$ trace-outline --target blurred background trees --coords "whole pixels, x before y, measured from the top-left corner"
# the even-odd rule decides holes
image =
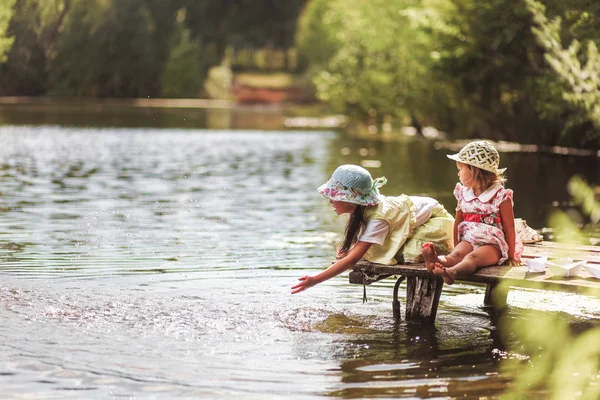
[[[203,81],[211,67],[221,64],[228,48],[293,48],[297,17],[305,0],[292,0],[284,2],[273,0],[199,0],[0,0],[0,55],[6,54],[6,58],[0,66],[0,95],[55,95],[109,97],[203,97]]]
[[[309,61],[319,97],[331,103],[337,111],[348,114],[391,113],[404,117],[414,125],[432,125],[456,137],[476,137],[553,145],[557,144],[599,148],[598,126],[593,117],[599,97],[598,88],[599,61],[596,44],[600,41],[600,2],[545,0],[546,8],[532,1],[516,0],[493,0],[482,2],[471,0],[405,0],[368,2],[333,0],[311,0],[300,20],[297,42]],[[572,46],[565,51],[560,43],[585,43],[587,53]],[[571,68],[576,62],[586,67]],[[551,36],[554,40],[551,46],[547,44]]]
[[[6,32],[11,19],[13,10],[12,10],[15,0],[0,0],[0,62],[4,62],[6,58],[6,54],[12,46],[14,40],[14,36],[8,36]]]
[[[296,82],[311,82],[305,89],[333,111],[379,125],[392,118],[418,128],[429,125],[447,132],[452,137],[480,137],[529,143],[600,148],[600,105],[599,84],[600,2],[588,0],[401,0],[292,0],[286,1],[267,0],[0,0],[0,95],[118,97],[222,97],[239,72],[268,70],[297,76]]]

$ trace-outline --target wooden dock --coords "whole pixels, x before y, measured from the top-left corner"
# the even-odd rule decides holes
[[[367,285],[392,276],[398,277],[393,292],[393,312],[395,318],[401,319],[398,291],[402,281],[407,280],[407,289],[405,317],[407,321],[422,324],[434,324],[440,297],[444,282],[440,277],[428,272],[423,264],[383,265],[361,260],[350,273],[350,283]],[[596,279],[583,268],[575,277],[564,277],[554,276],[550,270],[539,273],[529,273],[526,265],[516,267],[494,266],[481,268],[472,275],[457,278],[456,282],[483,284],[487,285],[483,304],[499,309],[505,307],[509,287],[515,287],[574,292],[600,297],[600,279]],[[522,259],[523,264],[529,259],[545,256],[552,257],[569,257],[575,260],[586,260],[588,264],[600,265],[600,246],[577,245],[572,247],[553,242],[542,242],[526,245]]]

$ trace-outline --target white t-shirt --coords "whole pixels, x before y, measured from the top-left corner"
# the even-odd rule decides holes
[[[432,209],[439,205],[438,201],[434,199],[429,197],[413,196],[409,196],[409,199],[414,203],[414,209],[416,217],[416,223],[415,227],[421,226],[430,219],[432,213]]]
[[[385,220],[375,219],[368,222],[364,230],[358,238],[359,241],[381,245],[383,244],[389,232],[389,225]],[[433,208],[439,205],[438,201],[432,198],[416,196],[409,196],[410,200],[413,202],[416,219],[415,228],[421,226],[430,219]]]
[[[363,232],[359,235],[358,240],[364,242],[376,244],[383,245],[388,233],[390,228],[388,223],[384,220],[379,219],[375,219],[367,222],[366,226]]]

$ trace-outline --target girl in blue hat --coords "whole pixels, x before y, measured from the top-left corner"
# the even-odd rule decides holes
[[[350,214],[342,244],[338,252],[336,262],[324,271],[314,276],[305,276],[298,278],[300,282],[292,286],[292,294],[300,292],[335,276],[351,268],[362,258],[374,263],[393,265],[399,262],[414,263],[422,261],[421,246],[427,242],[432,242],[439,253],[448,253],[453,247],[453,233],[454,219],[437,200],[427,197],[401,195],[396,197],[382,196],[378,189],[387,182],[384,177],[373,180],[369,172],[360,166],[352,165],[342,165],[336,169],[329,181],[317,189],[319,193],[328,198],[337,215]]]

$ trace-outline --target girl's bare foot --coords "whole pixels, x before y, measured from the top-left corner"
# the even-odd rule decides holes
[[[422,254],[425,261],[426,268],[428,272],[432,273],[434,270],[434,266],[436,263],[440,263],[440,259],[439,259],[434,247],[433,243],[427,242],[422,245]]]
[[[447,268],[442,265],[439,263],[435,263],[434,266],[433,273],[436,275],[441,276],[446,284],[451,285],[453,284],[456,278],[456,272],[452,269],[454,268]]]

